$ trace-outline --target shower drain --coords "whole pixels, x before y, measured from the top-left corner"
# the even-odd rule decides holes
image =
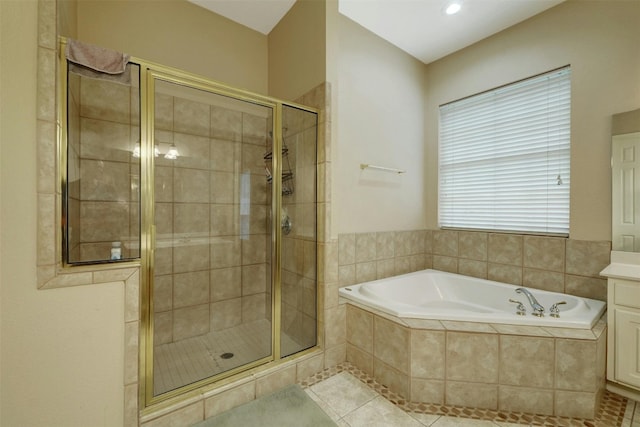
[[[219,356],[223,359],[229,359],[235,356],[234,355],[234,354],[230,352],[227,352],[222,354]]]

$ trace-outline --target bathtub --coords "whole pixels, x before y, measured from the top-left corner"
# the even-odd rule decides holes
[[[606,304],[602,301],[540,290],[527,288],[545,309],[544,317],[533,316],[531,306],[525,295],[514,292],[519,286],[428,269],[421,271],[340,288],[339,295],[348,300],[371,307],[400,318],[426,319],[553,327],[584,329],[591,329],[605,311]],[[549,308],[554,304],[562,301],[567,303],[559,306],[559,319],[549,316]],[[516,304],[510,303],[509,299],[519,300],[526,308],[526,315],[516,315]]]
[[[346,313],[346,361],[365,372],[413,405],[423,403],[588,419],[594,419],[605,389],[607,325],[603,318],[605,302],[528,288],[542,306],[546,309],[544,317],[533,316],[531,306],[524,295],[516,293],[517,286],[433,270],[424,270],[399,276],[343,287],[339,291]],[[528,313],[523,317],[516,314],[516,304],[509,303],[509,299],[521,300]],[[567,302],[560,306],[560,318],[549,316],[549,306],[561,301]]]

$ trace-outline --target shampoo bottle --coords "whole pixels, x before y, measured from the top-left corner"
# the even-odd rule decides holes
[[[121,242],[112,242],[111,253],[110,259],[113,260],[118,260],[122,259],[122,257]]]

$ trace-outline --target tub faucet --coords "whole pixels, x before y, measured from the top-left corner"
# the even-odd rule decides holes
[[[524,288],[518,288],[514,290],[518,293],[521,293],[525,295],[529,301],[533,309],[532,315],[539,317],[543,317],[544,315],[545,308],[541,305],[539,303],[536,299],[531,292]]]

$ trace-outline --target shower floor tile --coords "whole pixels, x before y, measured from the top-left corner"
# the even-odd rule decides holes
[[[154,394],[157,395],[230,370],[270,355],[271,351],[271,323],[267,318],[220,331],[190,338],[176,342],[156,346],[154,350]],[[283,353],[299,348],[299,344],[282,332],[281,336]]]
[[[610,392],[606,392],[595,420],[539,415],[443,405],[418,403],[406,401],[352,365],[348,362],[329,368],[302,381],[301,386],[340,427],[374,426],[381,427],[414,426],[447,427],[452,426],[477,427],[514,427],[520,425],[554,427],[562,426],[571,427],[640,427],[640,404]],[[357,388],[360,392],[353,394],[344,393],[345,385],[355,382],[359,383]],[[367,399],[355,399],[366,394]],[[363,388],[371,390],[366,392]]]

